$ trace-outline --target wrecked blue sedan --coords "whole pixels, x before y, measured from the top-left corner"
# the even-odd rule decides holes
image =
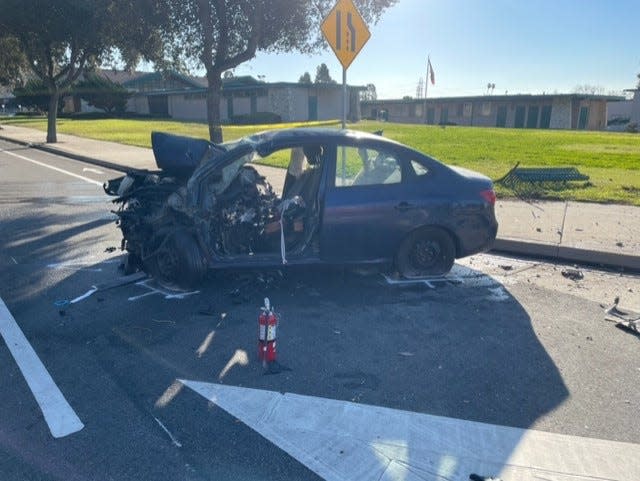
[[[475,172],[447,166],[419,152],[378,135],[346,130],[322,129],[284,129],[263,132],[232,142],[220,144],[162,133],[153,133],[151,141],[159,171],[132,171],[105,184],[106,193],[116,196],[118,224],[123,234],[122,248],[128,252],[127,269],[131,271],[142,269],[164,282],[184,286],[193,286],[201,281],[209,269],[237,266],[252,267],[322,263],[341,264],[364,263],[386,263],[394,266],[406,278],[443,275],[451,269],[455,259],[488,250],[496,237],[497,225],[494,212],[495,196],[491,180]],[[255,164],[288,165],[281,192],[277,192],[255,168]]]

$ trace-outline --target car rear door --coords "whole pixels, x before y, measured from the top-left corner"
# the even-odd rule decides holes
[[[324,198],[324,205],[320,236],[320,251],[322,259],[328,261],[344,262],[388,259],[392,257],[400,241],[413,227],[417,221],[416,216],[423,217],[415,208],[415,186],[408,179],[414,177],[402,151],[381,143],[358,144],[355,140],[346,139],[344,144],[335,146],[334,160],[329,167]]]

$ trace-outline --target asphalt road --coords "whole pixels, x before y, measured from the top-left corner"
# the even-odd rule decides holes
[[[316,268],[285,271],[215,273],[195,294],[170,298],[146,285],[132,284],[102,291],[70,305],[57,306],[55,301],[76,299],[94,286],[121,279],[120,235],[108,200],[98,183],[121,174],[0,141],[0,296],[85,428],[62,438],[53,438],[36,401],[6,344],[0,342],[0,478],[4,480],[312,480],[318,476],[242,423],[175,380],[186,379],[327,398],[500,425],[640,444],[640,363],[638,338],[604,321],[602,305],[621,295],[621,305],[640,308],[640,278],[590,269],[579,282],[561,276],[563,266],[484,255],[465,260],[454,270],[462,282],[406,286],[388,285],[378,271]],[[255,357],[258,311],[266,295],[282,318],[278,336],[280,362],[291,370],[266,376]]]

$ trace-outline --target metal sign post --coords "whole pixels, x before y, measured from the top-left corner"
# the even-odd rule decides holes
[[[322,23],[321,28],[323,35],[329,43],[332,49],[343,66],[343,90],[342,128],[346,128],[347,99],[346,70],[353,61],[364,45],[370,37],[370,33],[364,20],[351,0],[338,0],[333,8],[329,13]]]

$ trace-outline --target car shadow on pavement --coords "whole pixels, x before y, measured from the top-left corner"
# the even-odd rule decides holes
[[[140,413],[161,417],[203,454],[189,461],[209,473],[209,466],[235,459],[239,465],[260,465],[264,451],[254,452],[236,442],[231,456],[228,437],[218,435],[217,423],[229,416],[217,408],[212,410],[203,399],[176,388],[175,378],[182,378],[332,399],[519,428],[532,428],[537,420],[556,409],[569,395],[561,376],[533,330],[529,314],[507,288],[482,272],[456,266],[451,279],[426,285],[390,285],[377,269],[312,267],[281,270],[215,272],[192,296],[172,299],[158,292],[148,294],[143,285],[132,284],[94,294],[60,313],[51,305],[21,309],[22,317],[51,309],[51,317],[59,320],[47,326],[27,322],[41,339],[36,342],[84,418],[95,416],[97,407],[113,402],[86,395],[107,385],[122,402],[132,403]],[[265,297],[269,297],[278,315],[278,361],[289,369],[276,375],[266,375],[256,357],[257,317]],[[91,264],[59,280],[51,292],[80,295],[92,285],[121,277],[117,267],[122,258],[117,252],[103,262]],[[43,347],[44,336],[62,346],[67,341],[78,347],[79,360],[59,360]],[[299,466],[292,460],[278,471],[284,477],[300,479]],[[258,436],[245,427],[233,425],[239,440]],[[64,454],[69,465],[82,465],[82,454]],[[408,458],[420,456],[407,440]],[[91,419],[86,424],[101,424],[101,419]],[[180,460],[172,460],[178,473]],[[69,379],[83,380],[70,385]],[[59,233],[56,242],[65,238]]]

